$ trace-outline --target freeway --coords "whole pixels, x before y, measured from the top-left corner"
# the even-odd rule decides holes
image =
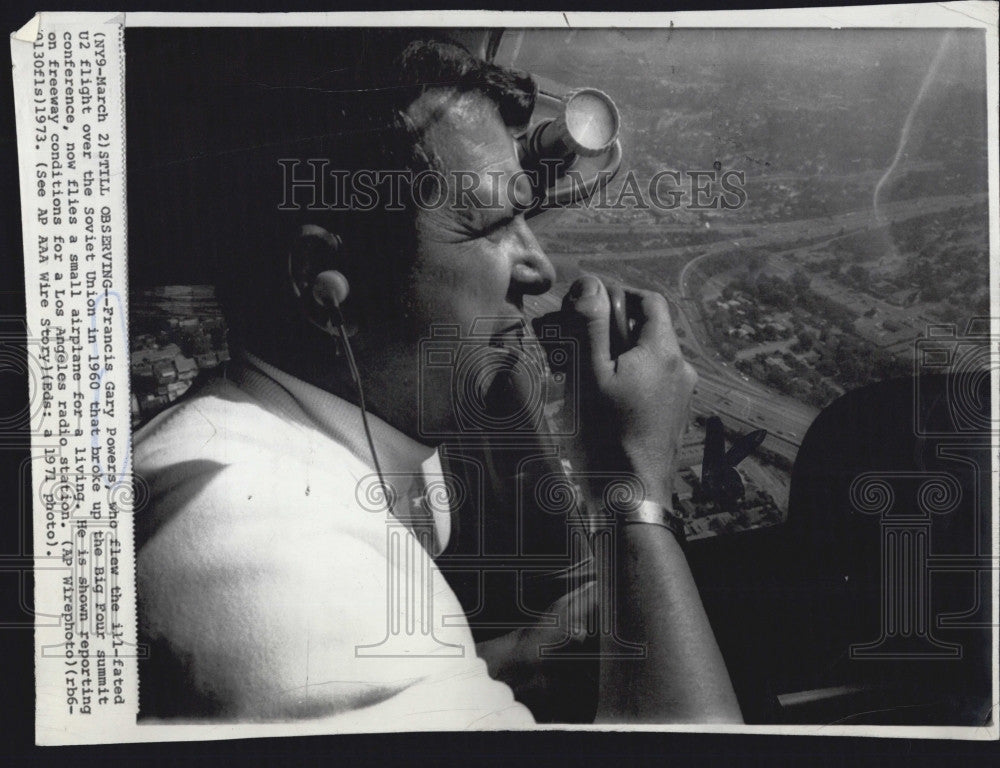
[[[699,380],[696,387],[692,409],[705,415],[718,415],[729,428],[742,432],[763,428],[769,432],[763,446],[793,462],[803,437],[819,411],[812,407],[797,402],[798,408],[790,410],[780,401],[786,399],[776,395],[762,396],[704,370],[699,370]]]
[[[677,310],[676,323],[689,359],[700,375],[692,406],[694,411],[706,415],[719,415],[729,428],[740,431],[763,428],[769,433],[763,446],[793,461],[804,434],[820,411],[814,407],[774,391],[758,382],[747,379],[722,361],[715,351],[702,342],[708,336],[702,328],[699,297],[691,295],[687,282],[702,261],[737,247],[744,249],[761,247],[777,251],[786,251],[790,242],[831,240],[878,226],[887,220],[897,221],[968,205],[986,198],[982,195],[949,195],[886,203],[880,212],[881,222],[876,221],[870,208],[815,219],[777,222],[762,229],[759,235],[746,237],[746,223],[729,230],[733,235],[705,245],[594,254],[589,260],[604,259],[610,264],[637,258],[691,256],[679,273],[676,288],[671,287],[664,293]],[[566,254],[559,281],[546,295],[526,298],[526,310],[533,316],[558,309],[571,281],[579,274],[580,254]],[[606,225],[578,224],[573,229],[612,235],[615,228]],[[614,277],[598,269],[591,270],[603,277]]]
[[[831,240],[869,229],[884,227],[886,222],[895,222],[965,206],[986,200],[986,195],[977,193],[963,196],[955,195],[938,196],[890,203],[883,205],[880,212],[880,220],[875,219],[870,208],[827,217],[770,224],[758,236],[727,238],[711,243],[682,269],[678,283],[682,298],[689,298],[687,286],[691,273],[701,260],[725,252],[735,246],[744,249],[775,246],[780,244],[807,238],[814,241]],[[647,251],[646,258],[658,252]],[[785,245],[784,251],[793,251]]]
[[[571,254],[577,259],[613,259],[623,261],[656,257],[689,256],[696,252],[701,256],[707,248],[718,254],[732,247],[732,240],[738,240],[744,248],[773,246],[805,239],[817,239],[884,226],[887,221],[900,221],[984,202],[989,198],[985,193],[972,193],[965,195],[943,195],[880,204],[880,220],[876,219],[870,207],[833,215],[804,219],[770,222],[737,222],[727,224],[716,219],[712,221],[712,232],[726,236],[708,243],[608,252],[596,251],[592,254]],[[626,230],[632,234],[668,239],[671,232],[693,232],[696,228],[691,225],[663,224],[651,223],[647,224],[631,224]],[[592,233],[611,241],[623,228],[612,224],[574,221],[567,231]],[[562,228],[553,224],[551,234],[557,234]],[[759,233],[748,237],[744,233],[752,229]]]

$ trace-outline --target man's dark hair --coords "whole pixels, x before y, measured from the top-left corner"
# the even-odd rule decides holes
[[[364,170],[418,171],[435,167],[436,159],[427,155],[402,113],[421,93],[438,87],[483,94],[495,103],[504,122],[513,127],[528,123],[537,89],[530,77],[482,61],[452,39],[430,30],[342,30],[219,29],[177,31],[173,38],[130,42],[130,81],[146,85],[128,93],[130,223],[140,231],[129,239],[133,259],[153,258],[162,268],[184,258],[203,259],[217,267],[219,296],[235,331],[249,339],[289,332],[277,326],[286,271],[281,255],[291,233],[303,223],[317,224],[339,234],[351,264],[336,267],[378,272],[386,292],[405,282],[413,247],[412,205],[400,212],[279,210],[285,196],[285,170],[278,161],[299,160],[298,179],[313,173],[305,160],[323,160],[328,170],[349,174]],[[352,281],[352,302],[363,310],[379,297],[365,294],[365,281]],[[310,201],[310,191],[298,188],[296,200],[304,208]],[[191,228],[185,238],[169,225]],[[159,276],[154,282],[188,282]],[[171,240],[184,252],[168,252]],[[174,184],[160,187],[165,176]]]

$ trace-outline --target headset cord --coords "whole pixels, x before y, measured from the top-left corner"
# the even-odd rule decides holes
[[[368,422],[364,393],[360,375],[348,336],[345,322],[339,307],[335,303],[332,314],[333,319],[340,333],[349,368],[357,389],[363,427],[379,482],[385,499],[388,512],[392,513],[394,504],[394,493],[386,483],[378,458],[377,453]]]

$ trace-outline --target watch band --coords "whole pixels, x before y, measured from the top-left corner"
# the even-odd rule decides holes
[[[651,500],[645,500],[638,503],[634,508],[623,514],[618,515],[618,520],[620,525],[643,524],[657,525],[671,531],[680,543],[685,542],[685,525],[683,519],[671,510]]]

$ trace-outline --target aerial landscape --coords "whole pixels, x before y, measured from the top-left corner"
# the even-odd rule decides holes
[[[791,468],[804,435],[820,410],[845,392],[882,379],[913,374],[915,341],[932,325],[951,324],[961,336],[971,319],[989,315],[986,105],[982,38],[973,34],[937,31],[707,30],[611,32],[596,30],[560,33],[545,45],[525,34],[513,64],[550,76],[554,91],[561,83],[595,86],[612,95],[622,114],[623,167],[648,180],[663,169],[745,173],[745,203],[736,209],[683,205],[669,210],[631,205],[619,176],[609,185],[608,204],[547,213],[533,220],[538,237],[560,272],[560,285],[536,302],[539,310],[554,309],[570,281],[581,272],[662,292],[670,301],[682,350],[699,372],[693,419],[679,460],[682,490],[698,479],[706,416],[719,415],[731,437],[762,428],[769,433],[760,449],[740,465],[747,487],[747,502],[733,514],[708,503],[681,507],[695,520],[688,533],[697,536],[777,522],[787,506]],[[617,45],[600,44],[611,34]]]

